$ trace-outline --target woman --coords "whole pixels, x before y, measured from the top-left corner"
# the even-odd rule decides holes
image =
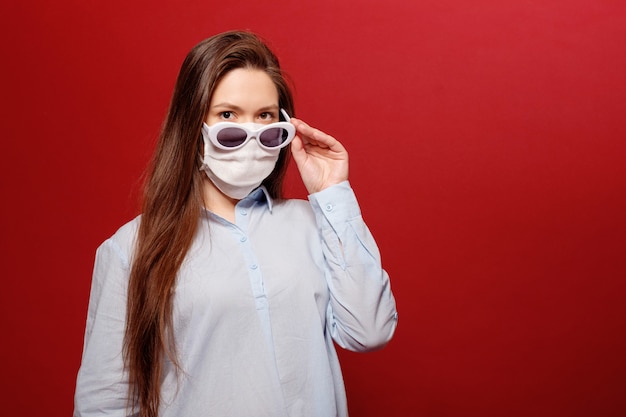
[[[358,204],[348,182],[348,156],[342,144],[294,117],[293,99],[274,55],[255,35],[245,32],[227,32],[198,43],[184,61],[146,183],[142,215],[121,228],[98,248],[92,283],[82,363],[78,374],[74,416],[116,415],[163,416],[346,416],[347,406],[340,368],[333,343],[358,352],[380,348],[391,338],[398,320],[387,274],[381,269],[378,249],[360,215]],[[281,200],[281,187],[287,164],[288,144],[309,194],[309,201]]]

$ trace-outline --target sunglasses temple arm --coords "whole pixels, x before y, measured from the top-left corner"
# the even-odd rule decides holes
[[[283,109],[281,107],[280,111],[285,118],[286,121],[289,122],[290,122],[290,117],[287,112]]]

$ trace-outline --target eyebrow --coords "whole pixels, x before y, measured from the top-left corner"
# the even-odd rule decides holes
[[[239,112],[243,112],[242,108],[234,104],[227,102],[223,102],[214,105],[210,107],[211,110],[217,108],[225,108],[232,109]],[[271,110],[278,111],[279,107],[278,105],[268,105],[256,110],[258,112],[266,111]]]

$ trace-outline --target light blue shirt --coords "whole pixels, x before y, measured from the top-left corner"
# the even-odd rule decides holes
[[[388,276],[382,268],[378,249],[361,216],[357,201],[347,181],[309,196],[309,200],[271,200],[264,188],[259,188],[237,204],[235,225],[208,211],[203,212],[195,239],[178,273],[174,297],[173,322],[178,358],[184,372],[178,374],[169,362],[165,362],[160,412],[163,417],[229,416],[236,417],[326,417],[347,415],[347,404],[340,367],[333,343],[353,351],[365,351],[382,347],[393,335],[398,320]],[[127,285],[139,217],[121,228],[98,248],[91,289],[82,363],[78,374],[74,416],[126,416],[128,385],[122,354],[125,325]]]

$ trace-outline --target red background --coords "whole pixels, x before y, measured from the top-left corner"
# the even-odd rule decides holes
[[[137,213],[137,186],[164,117],[178,68],[188,50],[201,39],[227,29],[248,28],[267,38],[295,82],[298,116],[342,140],[351,153],[351,179],[369,225],[376,236],[396,295],[400,316],[396,337],[385,350],[370,354],[341,353],[352,416],[626,416],[626,117],[626,3],[620,0],[432,1],[395,0],[351,2],[334,0],[255,2],[76,0],[12,0],[0,5],[3,145],[0,153],[2,290],[0,294],[2,378],[0,414],[8,416],[70,416],[76,372],[79,366],[94,252],[97,245]],[[294,169],[287,188],[290,197],[305,197]]]

